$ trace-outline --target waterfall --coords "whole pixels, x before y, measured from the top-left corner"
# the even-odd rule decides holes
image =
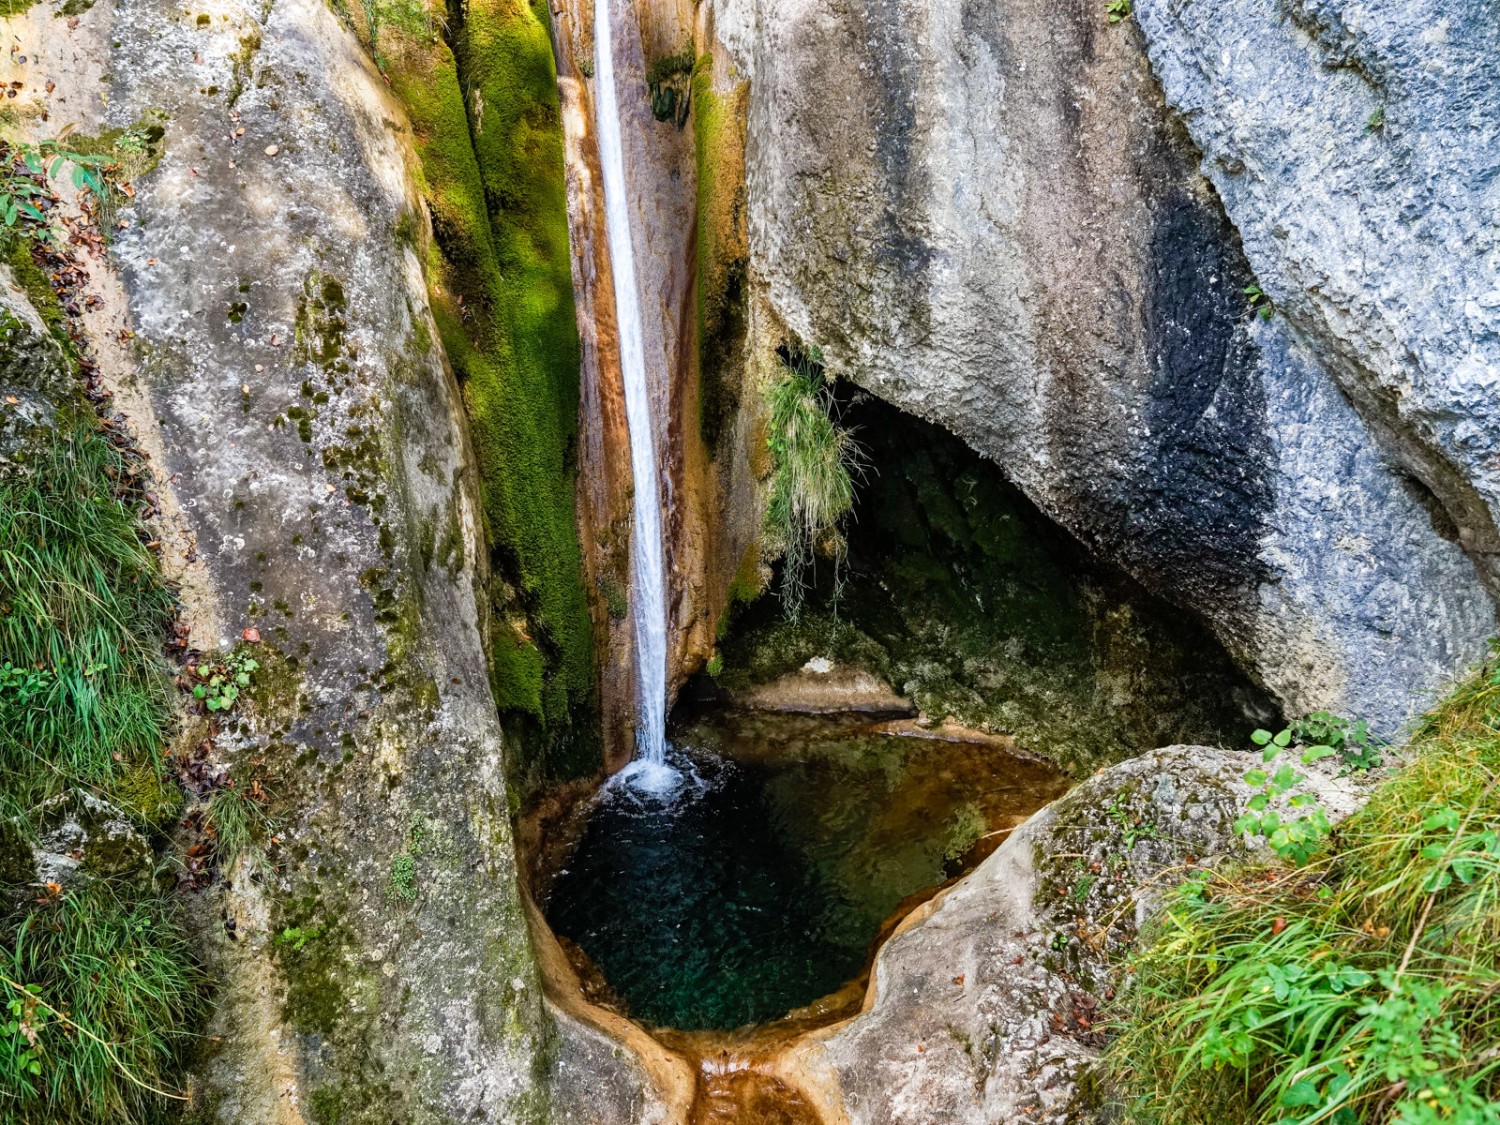
[[[661,522],[661,497],[632,238],[611,37],[610,0],[595,0],[595,80],[598,145],[603,179],[607,235],[613,280],[634,489],[634,522],[631,565],[631,591],[638,690],[635,773],[641,781],[665,780],[666,640],[667,620]]]

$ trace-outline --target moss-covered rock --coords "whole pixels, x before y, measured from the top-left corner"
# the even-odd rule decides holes
[[[439,334],[462,388],[480,474],[494,570],[492,680],[498,706],[531,718],[545,730],[545,767],[552,773],[592,769],[593,653],[576,528],[573,448],[578,396],[579,347],[573,300],[556,76],[545,4],[490,0],[455,12],[446,41],[435,34],[415,36],[398,26],[385,28],[378,51],[414,125],[435,244],[429,257],[429,280]]]
[[[738,408],[747,318],[748,222],[745,173],[746,117],[749,99],[749,83],[739,82],[723,92],[715,88],[713,55],[701,55],[692,69],[693,122],[697,168],[697,328],[699,351],[699,395],[701,435],[711,455]]]

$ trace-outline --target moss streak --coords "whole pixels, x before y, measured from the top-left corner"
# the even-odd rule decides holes
[[[479,467],[497,584],[496,609],[510,624],[498,629],[492,655],[492,677],[499,707],[531,716],[548,728],[554,748],[583,742],[582,752],[548,754],[550,772],[572,772],[592,766],[586,739],[568,738],[570,729],[587,730],[593,705],[593,658],[576,529],[573,446],[577,416],[579,349],[573,300],[558,95],[545,6],[514,0],[483,0],[450,15],[451,47],[436,36],[403,42],[404,31],[386,26],[380,46],[395,90],[406,104],[414,126],[436,244],[430,271],[433,305],[442,340],[462,386]]]
[[[744,148],[748,84],[742,83],[726,95],[714,91],[712,55],[704,54],[693,68],[692,92],[698,192],[697,253],[697,320],[700,379],[700,425],[703,438],[712,455],[723,429],[738,407],[739,391],[736,362],[745,335],[745,281],[748,257],[746,222]]]

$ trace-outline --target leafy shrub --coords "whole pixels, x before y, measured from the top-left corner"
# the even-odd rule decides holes
[[[1133,964],[1134,976],[1115,1014],[1118,1035],[1105,1058],[1105,1074],[1119,1095],[1124,1120],[1141,1125],[1315,1125],[1493,1125],[1500,1088],[1500,803],[1500,674],[1491,661],[1424,718],[1413,737],[1416,761],[1377,790],[1367,807],[1334,830],[1331,850],[1311,864],[1197,873],[1169,904]]]
[[[782,600],[788,616],[795,619],[800,613],[815,552],[832,559],[836,568],[841,564],[847,548],[840,526],[853,507],[855,475],[862,469],[863,455],[852,435],[835,421],[832,395],[825,383],[819,352],[793,354],[783,348],[780,375],[765,391],[770,413],[767,441],[772,463],[772,484],[765,520],[768,549],[783,556]]]

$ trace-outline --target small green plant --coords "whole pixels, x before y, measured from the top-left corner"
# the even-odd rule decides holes
[[[1112,1013],[1116,1035],[1104,1066],[1118,1098],[1116,1118],[1129,1125],[1493,1125],[1500,1094],[1500,790],[1500,663],[1470,676],[1420,723],[1412,739],[1413,761],[1379,788],[1364,809],[1344,821],[1317,862],[1301,867],[1282,862],[1197,872],[1171,899],[1132,960],[1133,978]],[[1263,744],[1280,752],[1296,748],[1294,737],[1276,735]]]
[[[1243,775],[1246,783],[1259,790],[1247,803],[1247,810],[1235,823],[1235,831],[1263,837],[1277,855],[1299,866],[1307,865],[1331,833],[1331,825],[1315,794],[1307,792],[1292,793],[1307,777],[1283,763],[1273,774],[1256,767]],[[1294,743],[1294,729],[1288,728],[1276,734],[1263,730],[1252,732],[1251,741],[1262,748],[1264,761],[1269,764]],[[1303,764],[1309,764],[1338,753],[1326,745],[1298,746]],[[1290,793],[1286,801],[1287,810],[1298,810],[1298,815],[1284,817],[1270,803]]]
[[[1376,107],[1370,114],[1367,119],[1364,130],[1366,135],[1383,131],[1385,122],[1386,108],[1383,104]]]
[[[1106,810],[1107,817],[1123,830],[1123,840],[1126,851],[1132,850],[1140,840],[1160,838],[1160,831],[1155,823],[1131,812],[1126,806],[1125,794],[1121,793],[1116,795],[1110,806]]]
[[[233,707],[241,691],[251,685],[253,675],[261,665],[243,648],[230,653],[222,662],[201,662],[191,670],[198,680],[190,690],[194,698],[202,702],[209,712],[225,711]]]
[[[1129,18],[1132,14],[1132,0],[1109,0],[1106,7],[1109,24],[1117,24]]]
[[[23,1091],[23,1095],[35,1096],[37,1091],[35,1079],[42,1075],[43,1067],[41,1044],[48,1020],[48,1012],[39,999],[40,985],[31,984],[12,990],[14,994],[6,1006],[10,1018],[0,1026],[0,1073],[7,1089]]]
[[[74,152],[57,140],[45,140],[39,143],[13,145],[0,140],[0,217],[6,229],[15,229],[18,223],[30,224],[29,233],[38,238],[57,238],[45,211],[55,200],[48,181],[68,169],[75,189],[89,191],[98,203],[104,201],[110,189],[103,170],[111,163],[108,157]]]
[[[1294,742],[1308,746],[1330,748],[1338,755],[1346,772],[1363,772],[1379,767],[1382,762],[1380,752],[1381,740],[1371,733],[1365,720],[1351,721],[1321,709],[1293,722],[1290,727]]]
[[[854,505],[854,480],[863,468],[863,454],[852,435],[835,421],[833,396],[825,382],[821,355],[816,348],[802,354],[783,348],[779,375],[765,391],[770,415],[766,439],[772,462],[772,483],[765,519],[768,548],[783,557],[781,600],[789,618],[798,619],[805,598],[809,573],[817,553],[832,559],[835,570],[835,596],[841,581],[841,567],[847,548],[841,527]]]
[[[705,669],[709,676],[716,679],[722,674],[724,666],[722,654],[716,649],[707,662]]]
[[[215,790],[209,799],[204,816],[204,827],[212,834],[216,856],[221,866],[229,869],[241,855],[248,855],[259,864],[265,863],[262,842],[270,833],[270,822],[263,806],[254,794],[236,785]]]
[[[1243,293],[1251,310],[1256,313],[1264,320],[1270,320],[1274,312],[1274,307],[1268,295],[1254,282],[1243,287]]]

